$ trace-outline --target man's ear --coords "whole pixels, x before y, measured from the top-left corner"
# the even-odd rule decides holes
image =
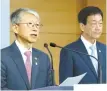
[[[18,32],[18,25],[14,24],[13,26],[12,24],[12,29],[15,34],[19,33]]]
[[[83,32],[85,27],[86,26],[82,23],[79,23],[81,31]]]

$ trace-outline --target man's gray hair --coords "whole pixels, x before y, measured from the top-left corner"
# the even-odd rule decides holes
[[[21,20],[21,14],[25,12],[32,14],[39,18],[40,18],[38,13],[34,10],[27,8],[20,8],[18,9],[12,13],[10,19],[11,19],[11,23],[14,24],[16,24],[20,22]]]

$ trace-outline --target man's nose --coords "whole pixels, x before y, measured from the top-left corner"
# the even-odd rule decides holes
[[[38,31],[40,29],[35,25],[33,27],[32,25],[32,29],[35,31]]]

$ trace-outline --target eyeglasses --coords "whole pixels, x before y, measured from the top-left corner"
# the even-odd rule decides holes
[[[35,24],[31,22],[27,22],[29,23],[17,23],[17,25],[22,24],[27,24],[28,27],[31,28],[35,26],[36,28],[40,28],[44,25],[40,24]]]

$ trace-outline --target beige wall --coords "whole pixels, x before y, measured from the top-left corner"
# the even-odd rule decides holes
[[[104,6],[106,0],[72,0],[10,0],[10,10],[11,12],[18,8],[22,7],[26,7],[34,9],[39,13],[43,24],[43,28],[41,29],[40,36],[38,40],[34,45],[34,47],[39,48],[41,50],[42,50],[47,53],[47,51],[43,46],[43,45],[46,41],[46,43],[54,42],[59,45],[62,46],[63,46],[71,42],[72,42],[78,38],[81,32],[78,25],[77,19],[77,15],[80,9],[88,5],[96,5],[96,2],[100,4],[97,5],[103,10],[104,14],[104,32],[100,39],[98,39],[104,43],[105,43],[105,38],[106,34],[105,29],[105,13],[106,15],[105,11],[106,9],[105,4]],[[54,62],[55,76],[56,83],[58,84],[59,83],[58,79],[59,81],[59,57],[60,49],[56,48],[53,48],[49,47],[52,53]],[[13,32],[10,32],[11,37],[10,39],[11,44],[15,38]]]

